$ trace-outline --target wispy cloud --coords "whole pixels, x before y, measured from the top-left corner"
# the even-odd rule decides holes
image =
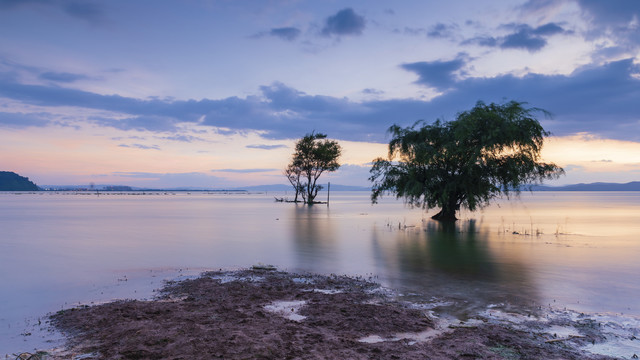
[[[218,172],[237,173],[255,173],[270,172],[279,170],[277,169],[272,169],[258,168],[255,168],[251,169],[213,169],[210,171],[214,172]]]
[[[274,28],[269,31],[270,36],[274,36],[284,40],[291,41],[295,40],[301,33],[301,30],[295,27],[284,27],[280,28]]]
[[[456,24],[451,24],[437,23],[430,28],[427,32],[427,36],[434,38],[455,38],[455,33],[459,30],[459,26]]]
[[[427,29],[418,27],[411,27],[405,26],[405,27],[401,29],[397,28],[392,31],[397,34],[402,34],[414,36],[422,36],[428,33]]]
[[[176,126],[180,121],[174,117],[158,115],[143,115],[125,118],[113,118],[92,116],[87,119],[99,125],[104,126],[111,127],[122,130],[134,130],[143,131],[145,130],[157,132],[173,132],[178,130]]]
[[[288,148],[286,147],[288,146],[279,144],[280,145],[274,145],[256,144],[250,144],[252,145],[247,145],[246,148],[252,149],[271,150],[282,148]]]
[[[77,81],[82,80],[90,79],[91,78],[83,74],[79,74],[64,72],[44,72],[39,75],[39,79],[46,80],[55,82],[66,83],[72,83]]]
[[[250,37],[257,39],[268,37],[275,37],[285,41],[293,42],[302,34],[302,30],[296,27],[281,27],[277,28],[273,28],[268,31],[262,31]]]
[[[548,23],[534,28],[526,24],[508,24],[501,27],[510,29],[512,33],[502,36],[495,37],[484,35],[471,38],[463,41],[462,45],[474,44],[489,47],[498,47],[504,49],[519,49],[526,50],[530,52],[537,52],[544,48],[548,43],[547,39],[552,36],[559,34],[567,34],[571,32],[554,23]]]
[[[51,124],[51,120],[47,118],[47,114],[29,113],[20,113],[0,112],[0,127],[18,128],[37,127],[44,127]]]
[[[143,140],[147,140],[146,139],[145,137],[137,136],[128,136],[126,137],[120,136],[118,137],[112,137],[111,140],[117,141],[121,141],[125,139]]]
[[[381,95],[385,93],[383,90],[376,89],[372,88],[365,88],[367,89],[363,89],[362,92],[363,94],[372,95]]]
[[[159,138],[161,139],[189,143],[200,141],[207,141],[206,139],[199,137],[192,136],[192,135],[191,135],[178,134],[169,136],[161,137]]]
[[[146,150],[160,150],[160,148],[158,145],[154,145],[134,144],[120,144],[119,147],[134,148],[136,148]]]

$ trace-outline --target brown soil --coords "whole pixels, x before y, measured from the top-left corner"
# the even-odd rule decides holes
[[[582,353],[575,349],[577,342],[591,339],[576,339],[548,343],[540,333],[517,330],[505,325],[485,324],[469,327],[453,327],[445,329],[429,340],[419,341],[398,338],[398,333],[419,333],[437,326],[424,312],[395,301],[375,284],[364,280],[337,276],[299,275],[276,271],[255,269],[232,272],[212,272],[203,274],[200,278],[167,284],[158,299],[151,301],[129,300],[62,311],[50,317],[52,324],[68,336],[68,347],[65,351],[49,355],[48,359],[68,359],[81,353],[83,359],[399,359],[605,359],[605,357]],[[270,312],[264,307],[279,301],[305,301],[299,310],[293,307],[284,313]],[[359,340],[370,335],[376,335],[389,340],[369,343]],[[290,313],[306,317],[298,321],[287,318]]]

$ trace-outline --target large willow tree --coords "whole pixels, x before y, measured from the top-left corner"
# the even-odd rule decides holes
[[[523,185],[540,183],[545,179],[556,178],[564,173],[563,169],[552,163],[540,162],[540,153],[545,137],[549,136],[549,132],[545,131],[534,115],[539,112],[547,116],[548,112],[540,109],[523,107],[524,103],[512,101],[502,104],[478,102],[472,109],[458,114],[456,120],[448,122],[437,121],[431,125],[420,121],[406,129],[394,124],[389,130],[393,137],[390,141],[388,159],[378,158],[374,160],[370,178],[373,183],[371,199],[374,204],[385,193],[394,193],[397,198],[404,198],[408,204],[428,209],[437,208],[442,209],[431,218],[438,220],[456,221],[456,212],[461,206],[473,210],[488,204],[491,199],[502,194],[509,196],[511,192],[518,193]]]

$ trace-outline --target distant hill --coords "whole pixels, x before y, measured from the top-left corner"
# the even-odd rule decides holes
[[[34,183],[32,182],[26,177],[21,176],[13,172],[4,171],[0,171],[0,191],[38,191],[39,187]]]
[[[534,191],[640,191],[640,181],[633,181],[635,182],[623,183],[608,183],[600,182],[592,183],[584,184],[586,183],[575,184],[563,186],[533,186],[532,189]]]

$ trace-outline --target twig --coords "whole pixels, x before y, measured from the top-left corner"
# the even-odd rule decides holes
[[[575,335],[571,335],[567,338],[563,338],[547,340],[546,339],[545,343],[552,343],[564,341],[571,340],[577,338],[585,338],[585,336]]]
[[[478,327],[479,326],[471,325],[449,325],[448,328],[455,329],[477,329]]]

